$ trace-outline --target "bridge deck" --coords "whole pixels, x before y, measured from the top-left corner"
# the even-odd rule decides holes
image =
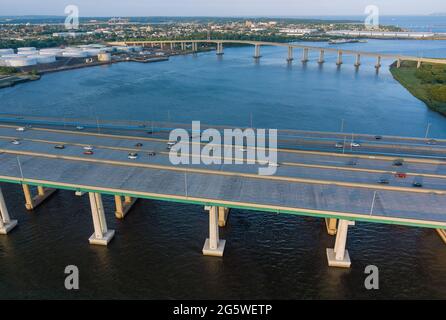
[[[278,159],[280,165],[275,176],[257,176],[257,169],[265,164],[236,164],[173,166],[169,160],[165,140],[142,137],[122,136],[63,130],[54,128],[31,128],[19,133],[14,127],[2,125],[0,129],[0,181],[48,186],[67,189],[127,195],[144,198],[241,208],[294,214],[330,217],[437,228],[446,228],[446,172],[443,160],[405,158],[404,166],[396,168],[392,164],[393,157],[376,157],[290,150],[279,150]],[[94,145],[94,155],[83,155],[83,145]],[[137,151],[141,157],[131,161],[126,157],[130,151]],[[398,179],[393,174],[402,170],[408,174],[407,179]],[[382,177],[388,177],[389,185],[381,185],[376,182]],[[423,181],[423,188],[412,187],[413,180]],[[441,152],[442,146],[431,146],[432,153]],[[65,143],[66,149],[55,149],[54,144]],[[21,139],[21,145],[12,145],[10,139]],[[156,156],[148,156],[147,151],[156,151]],[[137,142],[144,143],[141,148],[134,147]]]

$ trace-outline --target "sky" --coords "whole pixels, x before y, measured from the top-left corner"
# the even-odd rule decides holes
[[[381,15],[420,15],[446,12],[446,0],[322,0],[0,0],[0,16],[11,15],[64,15],[64,10],[67,5],[77,5],[81,16],[295,16],[340,15],[363,15],[365,8],[369,5],[377,5]]]

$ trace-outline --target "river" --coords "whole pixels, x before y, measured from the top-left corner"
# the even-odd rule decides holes
[[[108,248],[90,246],[87,240],[93,231],[87,197],[76,197],[72,192],[61,191],[30,214],[25,209],[20,186],[2,185],[11,214],[19,220],[20,226],[9,235],[0,237],[0,298],[192,298],[281,298],[285,299],[304,298],[446,298],[446,246],[433,230],[365,223],[357,223],[349,232],[348,246],[353,266],[348,271],[327,267],[325,248],[334,246],[334,238],[327,235],[322,219],[233,210],[230,215],[228,226],[221,231],[221,237],[227,240],[224,259],[201,256],[201,249],[208,231],[207,216],[201,207],[143,200],[138,202],[123,222],[115,220],[112,197],[104,197],[109,227],[116,230],[115,238]],[[388,70],[389,61],[384,61],[380,72],[376,74],[373,59],[364,58],[358,71],[353,67],[354,57],[345,56],[342,68],[336,68],[334,55],[326,54],[326,63],[320,67],[316,62],[318,53],[311,53],[310,62],[304,65],[300,61],[300,52],[296,49],[294,62],[290,65],[286,62],[286,48],[263,47],[260,61],[254,62],[252,47],[225,48],[225,55],[220,59],[212,52],[173,57],[167,62],[150,64],[124,63],[44,75],[41,80],[0,90],[0,113],[62,117],[81,117],[94,119],[165,120],[176,122],[199,120],[207,123],[246,126],[252,122],[257,127],[339,131],[342,121],[347,132],[417,136],[424,136],[430,122],[429,136],[446,138],[446,118],[430,110],[395,81]],[[446,56],[446,41],[416,41],[370,40],[369,42],[343,45],[346,49],[436,57]],[[81,290],[75,292],[64,290],[64,267],[72,264],[79,266]],[[372,263],[380,269],[380,290],[369,291],[364,288],[364,268]],[[324,43],[310,43],[316,46],[329,46]]]

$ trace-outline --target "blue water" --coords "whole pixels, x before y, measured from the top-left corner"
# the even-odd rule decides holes
[[[123,222],[114,219],[113,198],[105,196],[104,201],[109,227],[116,230],[116,236],[107,248],[90,246],[87,240],[93,232],[88,197],[76,198],[72,192],[60,191],[30,214],[25,210],[20,186],[2,185],[11,215],[20,221],[20,226],[9,235],[0,237],[0,298],[138,298],[161,299],[183,298],[202,299],[217,298],[236,299],[259,298],[267,299],[370,298],[446,298],[446,250],[444,244],[433,230],[365,223],[358,223],[349,231],[348,248],[352,261],[352,270],[333,269],[327,266],[325,248],[334,246],[334,238],[327,235],[322,219],[233,210],[227,227],[221,230],[221,237],[227,240],[224,259],[201,256],[201,249],[208,232],[207,217],[202,207],[144,200],[139,201]],[[213,53],[175,57],[167,62],[152,64],[124,63],[45,75],[41,80],[0,90],[0,112],[39,116],[185,121],[198,120],[214,124],[250,125],[251,114],[255,126],[335,131],[340,129],[341,119],[345,119],[345,127],[348,131],[423,136],[427,123],[432,123],[431,135],[446,137],[446,118],[428,110],[424,104],[412,96],[391,77],[386,65],[376,75],[373,60],[364,59],[358,73],[353,66],[353,58],[346,58],[340,70],[335,67],[334,56],[327,55],[325,64],[320,68],[315,61],[316,56],[305,66],[300,63],[297,50],[293,65],[287,65],[285,49],[263,48],[260,63],[252,60],[253,50],[247,47],[226,49],[224,57],[220,59]],[[364,44],[348,44],[347,48],[439,57],[445,55],[445,41],[374,41]],[[66,291],[63,285],[65,265],[79,266],[81,291]],[[379,267],[380,273],[380,290],[370,292],[364,288],[364,268],[371,263]]]
[[[344,118],[346,130],[358,133],[367,133],[424,136],[428,123],[432,123],[431,130],[432,136],[446,137],[446,122],[444,117],[428,109],[423,102],[416,99],[392,78],[387,66],[393,61],[384,61],[379,74],[375,74],[374,59],[362,58],[362,65],[357,72],[353,65],[355,58],[344,56],[344,65],[339,69],[335,66],[335,55],[326,53],[326,63],[321,68],[316,62],[318,52],[313,53],[307,66],[300,63],[300,52],[296,50],[294,64],[286,65],[286,48],[263,47],[261,60],[257,63],[252,59],[253,51],[250,47],[226,49],[223,59],[218,59],[213,52],[196,55],[173,57],[169,62],[152,64],[124,63],[45,75],[40,81],[29,83],[0,91],[0,112],[27,115],[41,115],[59,117],[83,117],[94,119],[168,120],[178,122],[187,122],[198,120],[214,124],[249,125],[252,117],[254,126],[261,127],[338,131]],[[373,40],[364,44],[346,44],[342,48],[378,52],[404,54],[419,56],[440,57],[446,55],[446,41],[404,41]],[[309,43],[316,46],[327,46],[327,43]]]

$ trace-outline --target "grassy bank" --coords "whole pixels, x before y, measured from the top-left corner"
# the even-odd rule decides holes
[[[412,95],[426,103],[429,108],[446,116],[446,65],[423,64],[418,70],[417,67],[417,63],[409,61],[402,62],[400,69],[396,67],[396,63],[392,64],[390,70],[394,78],[402,84]]]
[[[0,67],[0,88],[10,87],[16,85],[16,84],[40,79],[40,76],[35,72],[31,72],[27,73],[21,72],[18,69],[10,67]]]

